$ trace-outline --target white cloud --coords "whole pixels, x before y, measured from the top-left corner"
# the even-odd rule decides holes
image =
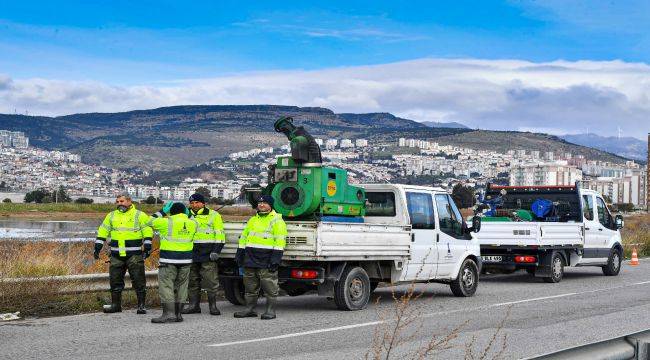
[[[415,120],[457,121],[472,127],[508,130],[545,129],[557,133],[594,132],[612,136],[620,125],[624,135],[642,138],[650,131],[650,66],[640,63],[585,61],[557,61],[545,63],[511,60],[437,59],[420,59],[411,61],[380,65],[336,68],[313,71],[286,71],[249,73],[217,78],[182,80],[153,85],[115,86],[99,82],[80,82],[43,79],[18,79],[0,75],[0,111],[7,113],[28,111],[32,114],[56,115],[84,112],[112,112],[184,104],[277,104],[326,107],[338,112],[373,112],[384,111]]]

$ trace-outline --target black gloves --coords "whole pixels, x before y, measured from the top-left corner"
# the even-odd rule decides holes
[[[211,252],[209,255],[209,259],[214,262],[217,262],[219,258],[219,253],[215,252]]]
[[[94,248],[94,252],[93,256],[95,260],[99,259],[99,255],[101,250],[103,247],[103,243],[95,242]],[[101,240],[103,239],[99,239],[97,240]]]
[[[241,248],[238,248],[236,253],[235,260],[238,266],[243,266],[244,258],[244,254],[245,250]]]
[[[143,255],[143,259],[145,259],[149,257],[152,249],[151,239],[145,239],[145,241],[143,247],[144,248]]]

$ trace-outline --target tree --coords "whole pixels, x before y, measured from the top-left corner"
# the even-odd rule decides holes
[[[203,195],[206,199],[210,199],[210,191],[208,188],[204,187],[199,187],[194,191],[197,193]]]
[[[95,201],[92,199],[84,197],[81,197],[74,200],[75,203],[80,204],[91,204]]]
[[[153,196],[148,196],[147,198],[143,200],[143,203],[146,204],[155,204],[157,203],[157,199]]]
[[[6,198],[1,202],[6,203],[12,203],[11,199],[7,198]]]
[[[60,186],[58,190],[53,193],[52,195],[54,202],[61,203],[63,203],[72,202],[72,201],[71,197],[67,194],[63,186]]]
[[[459,183],[453,187],[452,192],[452,197],[458,207],[463,208],[470,208],[475,204],[474,189],[469,186],[465,186]]]
[[[41,188],[40,188],[27,193],[25,196],[24,201],[26,203],[44,203],[43,199],[47,197],[51,199],[52,195],[48,190]]]

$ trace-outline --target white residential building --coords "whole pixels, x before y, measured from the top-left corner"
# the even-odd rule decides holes
[[[516,186],[541,185],[573,185],[577,181],[582,180],[582,171],[572,166],[550,164],[548,165],[531,165],[515,166],[510,169],[510,186]]]

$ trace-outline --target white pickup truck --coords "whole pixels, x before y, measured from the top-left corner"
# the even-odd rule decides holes
[[[601,266],[605,275],[614,276],[619,273],[623,254],[622,240],[619,230],[624,224],[621,216],[612,217],[601,195],[591,190],[581,189],[577,186],[500,186],[488,185],[485,196],[493,200],[501,196],[498,212],[491,217],[483,217],[480,232],[477,236],[481,245],[481,253],[484,263],[484,271],[512,272],[518,269],[526,269],[530,274],[552,283],[561,282],[564,272],[564,266]],[[542,199],[554,204],[552,212],[543,217],[534,216],[529,210],[537,199]],[[527,211],[533,218],[522,217]]]
[[[384,184],[361,185],[365,189],[367,199],[366,214],[360,222],[287,221],[288,238],[279,272],[280,287],[291,296],[301,295],[310,290],[317,290],[319,295],[333,297],[338,308],[344,310],[359,310],[367,306],[371,293],[380,281],[395,284],[415,282],[436,282],[449,284],[454,295],[464,297],[473,295],[477,289],[481,265],[479,244],[472,236],[471,231],[480,229],[480,218],[474,219],[471,229],[467,227],[451,197],[442,189],[416,186]],[[220,278],[227,299],[235,305],[243,304],[243,285],[234,257],[239,237],[245,226],[244,222],[225,222],[226,242],[220,261]]]

